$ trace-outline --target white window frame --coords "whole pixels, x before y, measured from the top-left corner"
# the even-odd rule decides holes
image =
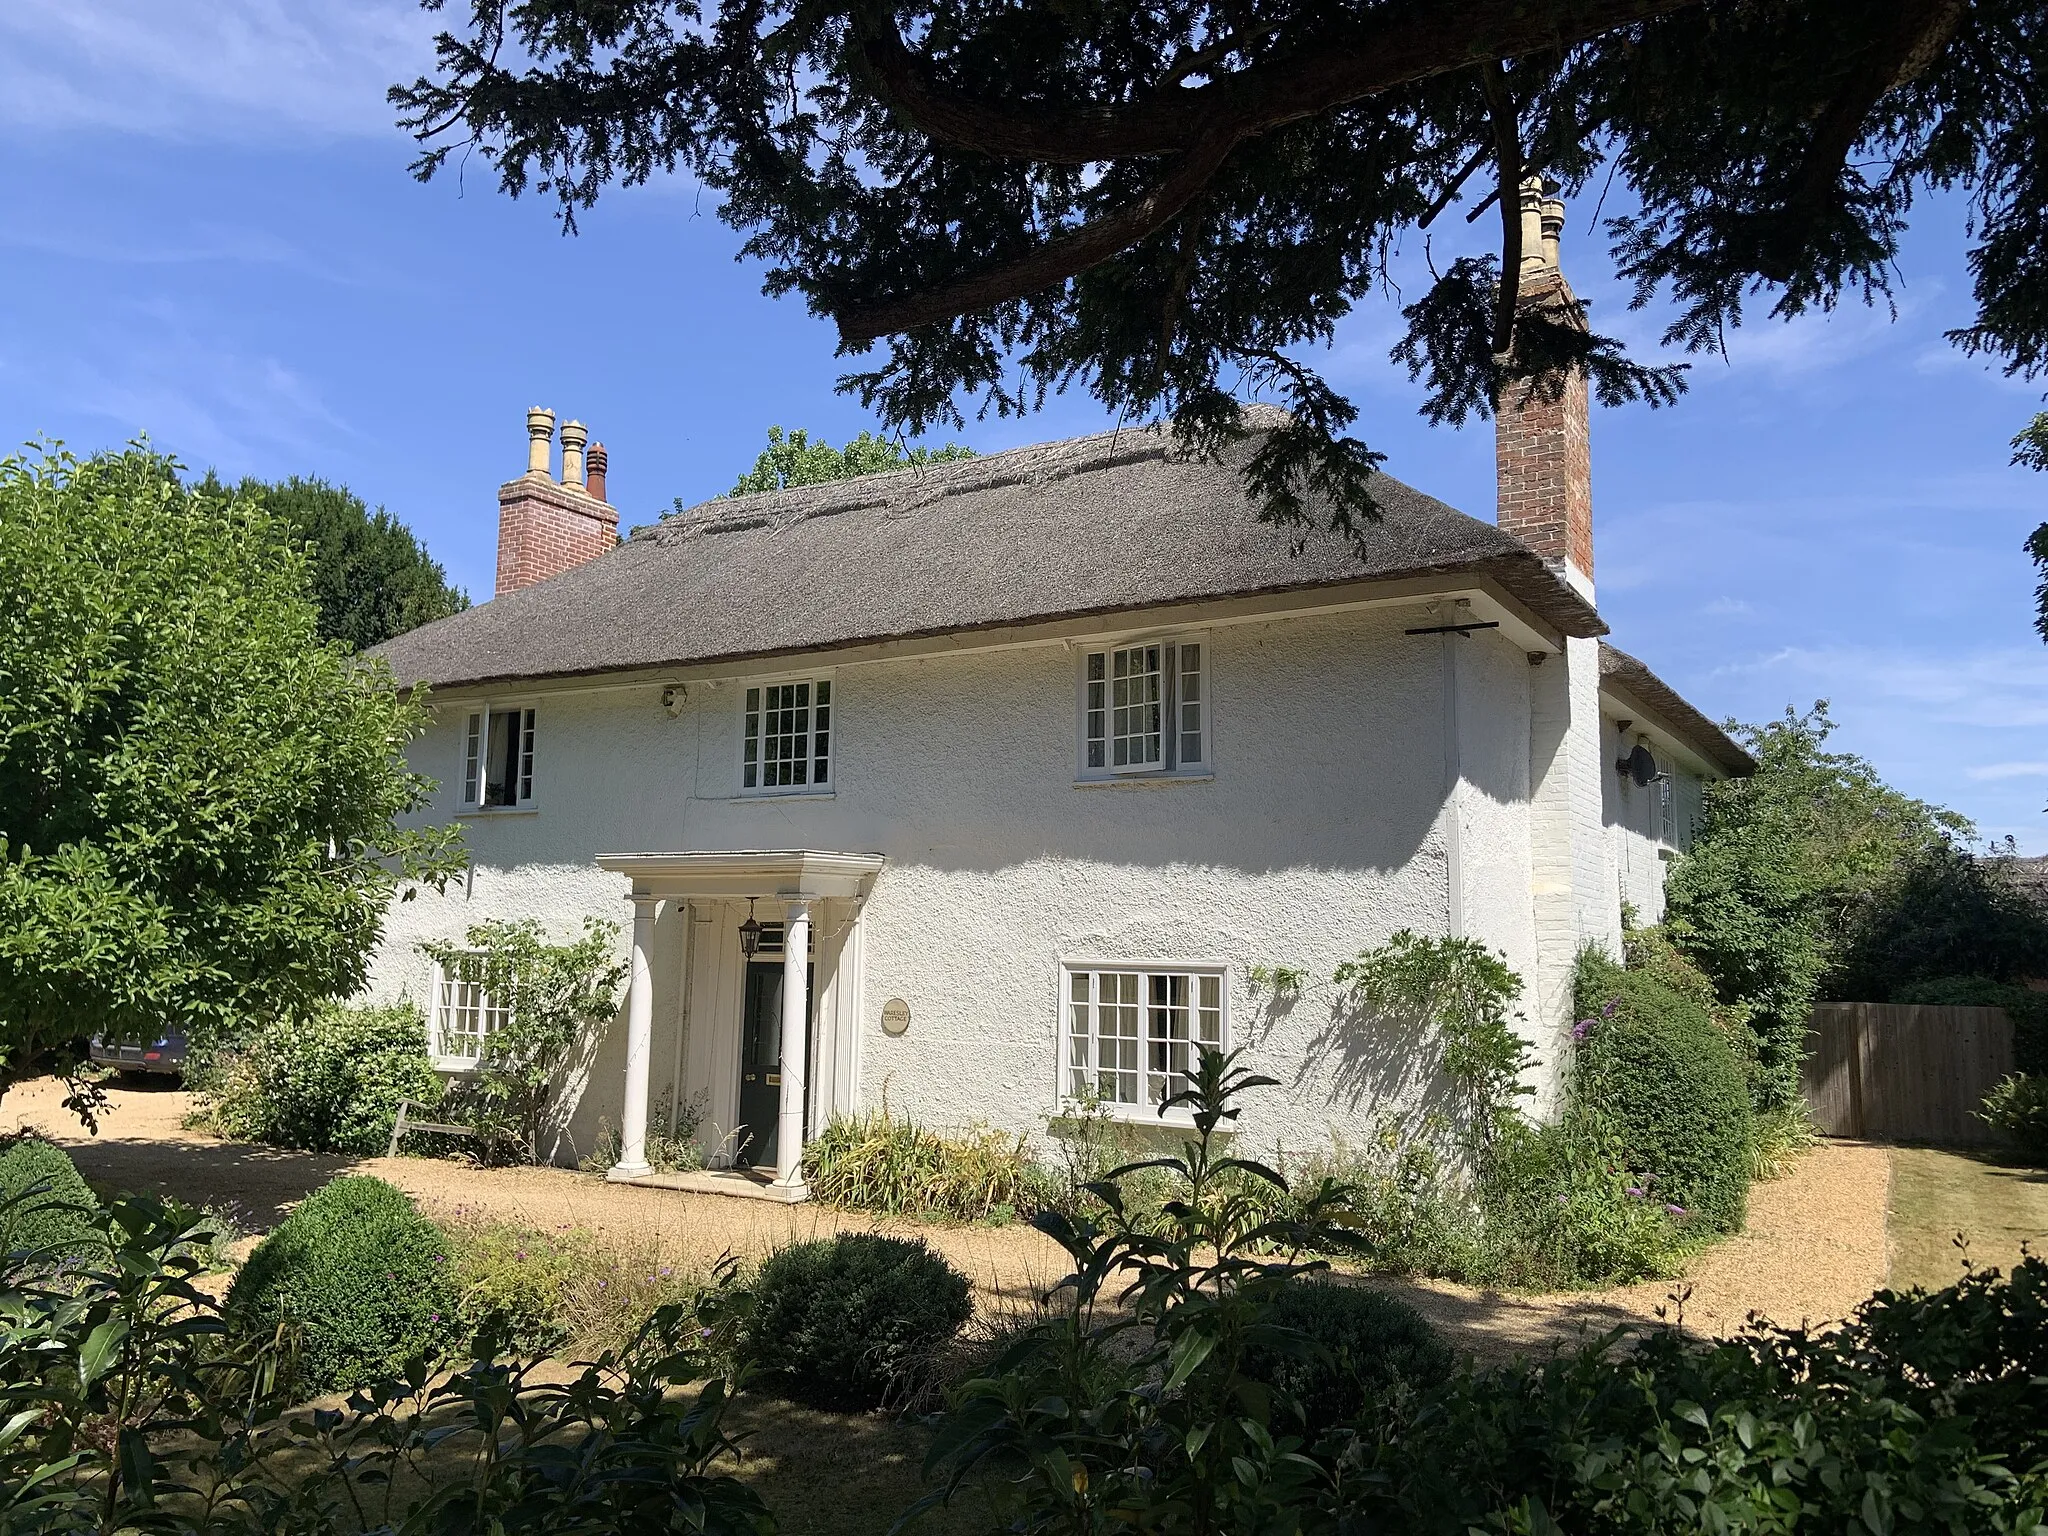
[[[444,962],[437,960],[431,964],[427,1016],[427,1048],[434,1070],[445,1073],[471,1073],[479,1070],[487,1058],[486,1043],[508,1018],[509,1010],[485,993],[481,983],[450,974]],[[478,1027],[455,1031],[456,1035],[474,1043],[474,1049],[447,1050],[451,1036],[446,1026],[449,1013],[470,1017]],[[475,952],[463,952],[458,959],[484,958]]]
[[[841,696],[834,671],[827,669],[741,678],[736,689],[739,719],[736,783],[738,796],[767,798],[833,795],[836,783],[836,761],[840,723]],[[808,687],[805,722],[802,734],[805,783],[766,785],[760,748],[766,736],[764,719],[769,707],[768,690],[797,686]],[[823,754],[817,748],[819,710],[825,711]],[[824,767],[823,778],[817,775],[821,754]],[[755,732],[750,740],[750,722]],[[751,768],[754,782],[748,783]],[[820,703],[821,688],[826,695]]]
[[[1090,641],[1076,646],[1077,736],[1076,772],[1078,782],[1107,783],[1137,779],[1204,778],[1212,776],[1213,653],[1207,632],[1161,632]],[[1160,739],[1156,756],[1115,761],[1119,744],[1133,733],[1118,731],[1117,673],[1120,659],[1153,646],[1160,649]]]
[[[1209,960],[1127,959],[1069,957],[1059,962],[1056,1101],[1065,1107],[1085,1099],[1087,1084],[1077,1081],[1076,1072],[1086,1073],[1098,1092],[1097,1101],[1110,1118],[1155,1124],[1190,1125],[1194,1113],[1184,1105],[1160,1113],[1158,1106],[1168,1078],[1179,1074],[1174,1056],[1166,1055],[1162,1071],[1161,1048],[1181,1043],[1186,1071],[1194,1069],[1198,1044],[1212,1043],[1227,1053],[1233,1040],[1231,1009],[1233,967],[1227,962]],[[1099,1090],[1106,1066],[1099,1047],[1104,1037],[1102,1007],[1135,1007],[1136,1034],[1119,1037],[1136,1043],[1136,1065],[1128,1070],[1118,1064],[1113,1071],[1135,1073],[1136,1100],[1100,1098]],[[1186,1039],[1157,1036],[1158,1011],[1175,1009],[1170,993],[1162,999],[1154,990],[1156,980],[1186,980]],[[1135,1004],[1103,1002],[1101,981],[1104,976],[1137,977]],[[1209,1012],[1202,983],[1213,980],[1216,1041],[1205,1039],[1202,1015]],[[1085,1037],[1076,1029],[1084,1005],[1090,1014]],[[1076,983],[1086,978],[1088,994],[1084,1004]],[[1089,1047],[1077,1053],[1077,1043]]]
[[[538,711],[533,700],[502,700],[465,706],[458,732],[458,780],[464,813],[482,815],[530,811],[535,808],[535,769]],[[513,729],[518,733],[513,798],[504,804],[484,804],[488,780],[488,755],[493,719],[508,716],[514,719]]]

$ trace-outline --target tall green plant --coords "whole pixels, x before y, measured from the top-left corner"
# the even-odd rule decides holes
[[[617,954],[618,924],[586,917],[582,937],[567,943],[550,943],[539,923],[490,921],[469,928],[463,947],[428,942],[421,951],[464,981],[476,983],[503,1011],[503,1022],[486,1040],[472,1092],[480,1122],[519,1136],[528,1156],[538,1162],[562,1074],[596,1031],[614,1019],[629,966]]]
[[[402,751],[428,720],[422,696],[397,688],[387,667],[320,640],[304,559],[254,498],[186,490],[172,461],[139,447],[82,461],[55,448],[0,460],[0,885],[0,1079],[27,1071],[38,1055],[93,1029],[147,1039],[172,1026],[199,1038],[259,1019],[292,1014],[360,988],[389,903],[411,879],[443,879],[463,865],[455,829],[400,826],[425,800],[431,782],[406,770]]]
[[[1187,1111],[1195,1133],[1176,1154],[1126,1165],[1090,1187],[1104,1211],[1100,1219],[1043,1212],[1034,1223],[1065,1248],[1074,1269],[1054,1291],[1055,1305],[993,1362],[987,1374],[965,1384],[939,1427],[927,1465],[945,1481],[919,1508],[943,1502],[979,1468],[1000,1467],[1019,1505],[1011,1529],[1034,1532],[1292,1530],[1326,1474],[1305,1456],[1299,1404],[1246,1369],[1248,1351],[1258,1348],[1260,1375],[1270,1374],[1272,1352],[1313,1348],[1304,1337],[1272,1323],[1273,1300],[1291,1277],[1326,1266],[1301,1255],[1356,1250],[1339,1185],[1327,1178],[1280,1209],[1245,1192],[1242,1180],[1285,1189],[1283,1176],[1258,1162],[1224,1154],[1217,1143],[1244,1094],[1278,1084],[1235,1067],[1235,1058],[1206,1049],[1186,1091],[1164,1101],[1160,1114]],[[1132,1220],[1123,1200],[1122,1181],[1150,1169],[1162,1170],[1177,1186],[1158,1226]]]
[[[1466,1133],[1475,1153],[1490,1152],[1508,1121],[1516,1117],[1515,1100],[1534,1092],[1521,1078],[1535,1061],[1528,1044],[1513,1028],[1511,1008],[1522,992],[1522,980],[1501,957],[1472,938],[1421,935],[1402,929],[1385,944],[1340,965],[1334,977],[1368,1017],[1404,1025],[1435,1042],[1440,1072],[1457,1088]]]

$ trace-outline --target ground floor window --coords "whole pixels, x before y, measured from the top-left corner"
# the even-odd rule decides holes
[[[1183,1090],[1202,1046],[1227,1050],[1223,969],[1075,965],[1067,967],[1062,1088],[1068,1097],[1112,1105],[1151,1106]]]
[[[435,965],[432,1014],[429,1023],[431,1052],[437,1068],[445,1071],[475,1068],[485,1056],[489,1038],[506,1024],[510,1011],[486,990],[481,979],[487,958],[479,953],[461,953]]]

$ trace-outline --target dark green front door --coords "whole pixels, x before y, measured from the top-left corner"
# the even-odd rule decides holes
[[[779,959],[773,962],[747,964],[742,1025],[742,1043],[735,1160],[737,1166],[775,1166],[780,1092],[781,1005],[784,969]]]

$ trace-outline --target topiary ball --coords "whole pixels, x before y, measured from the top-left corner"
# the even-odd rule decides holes
[[[1328,1279],[1297,1278],[1280,1288],[1263,1322],[1304,1336],[1327,1355],[1281,1347],[1277,1342],[1254,1344],[1247,1349],[1241,1366],[1245,1375],[1298,1399],[1311,1435],[1327,1426],[1355,1419],[1375,1400],[1401,1384],[1419,1388],[1434,1385],[1449,1377],[1455,1363],[1453,1353],[1413,1306],[1381,1292]]]
[[[1627,1166],[1647,1198],[1676,1209],[1683,1219],[1717,1232],[1739,1231],[1746,1213],[1753,1112],[1740,1065],[1732,1047],[1697,1000],[1679,992],[1648,971],[1611,972],[1605,979],[1610,999],[1583,1022],[1575,1085],[1581,1103],[1602,1117],[1620,1139]]]
[[[437,1359],[460,1341],[459,1298],[450,1270],[445,1235],[390,1184],[365,1176],[338,1177],[306,1199],[258,1245],[228,1291],[227,1312],[238,1328],[254,1336],[268,1335],[284,1324],[299,1340],[290,1379],[294,1388],[308,1395],[343,1390],[398,1376],[414,1361]]]
[[[100,1224],[100,1205],[67,1153],[52,1143],[25,1136],[0,1153],[0,1256],[0,1271],[11,1273],[23,1268],[42,1272],[107,1252],[108,1244]]]
[[[817,1408],[844,1409],[877,1408],[925,1378],[973,1311],[968,1280],[923,1242],[866,1233],[845,1233],[831,1239],[792,1244],[775,1252],[763,1263],[754,1285],[754,1310],[748,1332],[750,1356],[789,1397]]]

